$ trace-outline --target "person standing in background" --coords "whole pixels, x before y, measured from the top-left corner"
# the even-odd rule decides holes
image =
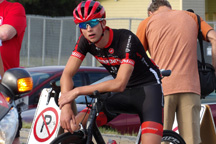
[[[179,132],[187,144],[198,144],[201,142],[200,135],[200,111],[201,107],[200,94],[200,85],[198,73],[197,58],[197,46],[198,26],[197,15],[191,12],[180,10],[172,10],[170,3],[166,0],[153,0],[148,9],[149,17],[141,22],[137,30],[137,35],[146,50],[148,50],[152,58],[159,67],[161,69],[168,69],[172,70],[171,76],[167,77],[162,80],[162,84],[164,95],[164,129],[171,129],[174,121],[175,114],[176,112],[177,117]],[[201,28],[204,40],[209,41],[212,45],[212,62],[215,69],[216,69],[216,33],[210,25],[208,25],[201,17]]]
[[[0,46],[1,57],[2,57],[4,67],[4,71],[5,71],[11,68],[18,67],[19,67],[20,53],[21,46],[26,26],[27,26],[26,21],[26,16],[24,7],[19,3],[16,2],[14,3],[9,2],[5,0],[0,0],[0,39],[2,42],[2,46]]]
[[[11,68],[19,67],[20,59],[20,51],[23,38],[27,24],[26,23],[26,16],[24,7],[19,3],[15,2],[16,3],[9,2],[5,0],[0,0],[0,40],[1,42],[0,51],[3,63],[4,68],[4,72]],[[16,137],[13,143],[14,144],[19,144],[20,129],[22,128],[22,122],[21,117],[19,112],[19,129],[17,133]]]

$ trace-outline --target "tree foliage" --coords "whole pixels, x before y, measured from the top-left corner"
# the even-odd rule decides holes
[[[74,9],[81,0],[6,0],[12,2],[17,2],[21,3],[24,7],[26,11],[26,14],[31,14],[40,15],[56,17],[59,16],[71,16],[73,15],[73,11]]]

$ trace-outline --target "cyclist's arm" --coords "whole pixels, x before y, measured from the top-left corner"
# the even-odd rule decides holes
[[[216,31],[214,30],[210,30],[207,34],[207,38],[210,42],[212,46],[212,63],[216,71]]]
[[[80,94],[91,94],[96,90],[98,90],[100,92],[120,92],[124,91],[125,88],[128,82],[133,71],[133,66],[129,64],[122,64],[119,69],[117,75],[115,79],[103,82],[98,84],[86,86],[78,88],[79,95]]]
[[[128,64],[122,64],[119,69],[117,75],[115,79],[106,81],[98,84],[85,86],[79,87],[78,87],[74,89],[69,92],[68,91],[68,95],[61,96],[59,100],[59,103],[60,107],[61,107],[67,103],[68,103],[76,98],[77,96],[82,95],[87,95],[91,94],[96,90],[98,90],[100,92],[122,92],[125,88],[129,80],[134,68],[132,65]]]
[[[71,56],[68,61],[66,65],[60,80],[61,90],[61,94],[63,95],[69,91],[73,89],[74,83],[72,79],[72,78],[76,73],[80,66],[82,62],[81,60],[72,56]],[[60,121],[62,128],[67,130],[71,132],[73,132],[71,125],[71,121],[73,124],[74,125],[76,125],[75,116],[77,114],[77,110],[75,101],[73,99],[72,103],[65,104],[64,107],[61,108],[61,121]],[[72,110],[71,108],[72,105]]]
[[[68,61],[62,74],[60,81],[61,88],[61,92],[64,93],[69,91],[72,90],[72,89],[74,85],[74,81],[73,83],[72,77],[75,75],[79,68],[82,62],[83,61],[75,57],[71,56]]]

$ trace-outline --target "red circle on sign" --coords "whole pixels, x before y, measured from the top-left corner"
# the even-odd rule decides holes
[[[38,116],[35,122],[34,128],[33,131],[34,135],[36,140],[40,142],[44,142],[48,140],[54,133],[57,127],[58,123],[58,114],[56,110],[57,109],[55,109],[51,107],[44,109]],[[48,131],[48,135],[49,134],[47,138],[39,138],[37,135],[36,130],[36,126],[38,121],[41,116],[43,117],[43,114],[47,111],[51,111],[55,114],[56,118],[56,124],[54,128],[54,129],[50,135]]]

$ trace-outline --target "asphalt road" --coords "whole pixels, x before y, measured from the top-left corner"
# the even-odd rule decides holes
[[[103,134],[104,139],[106,143],[107,143],[109,139],[116,140],[117,144],[134,144],[136,140],[136,137],[134,136],[129,136],[117,135],[107,134]],[[21,144],[27,144],[27,142],[29,134],[29,129],[27,129],[23,128],[22,130],[21,128],[21,134],[20,132],[21,136],[20,134],[20,140]]]

